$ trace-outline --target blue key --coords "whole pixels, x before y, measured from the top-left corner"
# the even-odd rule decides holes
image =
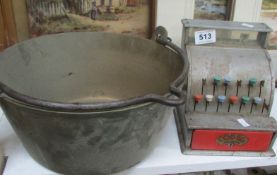
[[[224,84],[227,85],[229,85],[230,84],[232,80],[230,76],[225,76],[224,80]]]
[[[226,99],[226,96],[218,96],[218,98],[217,98],[219,103],[224,103]]]
[[[259,105],[260,103],[261,105],[263,101],[262,98],[258,97],[254,97],[254,104]]]

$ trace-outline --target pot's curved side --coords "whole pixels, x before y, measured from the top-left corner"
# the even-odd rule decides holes
[[[170,115],[171,108],[159,104],[151,103],[121,110],[105,112],[91,113],[65,113],[49,111],[34,108],[19,103],[8,98],[4,98],[0,103],[7,117],[13,128],[22,141],[24,146],[34,159],[44,166],[59,173],[63,173],[68,175],[73,174],[91,175],[92,174],[108,174],[120,171],[129,168],[145,158],[155,145],[155,141]]]

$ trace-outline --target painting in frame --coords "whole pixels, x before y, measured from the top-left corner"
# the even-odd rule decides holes
[[[156,21],[156,0],[26,0],[26,4],[29,20],[29,29],[32,37],[48,34],[68,32],[93,31],[94,32],[108,32],[128,34],[134,35],[147,38],[151,37],[152,31],[154,30]]]
[[[196,19],[200,19],[219,20],[224,20],[229,21],[227,20],[232,20],[233,12],[234,8],[235,0],[195,0],[195,4],[194,17]]]

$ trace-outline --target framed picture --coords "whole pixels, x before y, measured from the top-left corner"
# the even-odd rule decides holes
[[[13,7],[12,1],[8,0],[1,0],[0,3],[0,51],[1,51],[17,42],[17,34],[15,21]]]
[[[233,11],[235,0],[195,0],[195,4],[194,19],[200,19],[219,20],[231,20],[233,15]]]
[[[29,20],[29,29],[32,37],[48,34],[78,31],[97,31],[121,33],[135,35],[148,38],[150,37],[155,26],[156,20],[156,0],[26,0],[26,2]]]

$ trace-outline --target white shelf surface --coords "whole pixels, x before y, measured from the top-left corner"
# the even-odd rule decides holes
[[[231,169],[277,165],[277,157],[244,157],[222,156],[199,156],[183,155],[180,150],[176,127],[173,114],[162,132],[162,137],[158,145],[146,159],[132,168],[120,173],[115,174],[118,175],[147,175],[170,174],[191,172],[195,172],[216,170]],[[0,113],[0,145],[3,146],[5,155],[9,156],[4,173],[4,175],[56,175],[56,173],[46,169],[33,160],[26,151],[11,127],[2,111]],[[275,98],[271,115],[277,118],[277,98]],[[277,148],[276,143],[274,145],[274,151],[276,152]]]

